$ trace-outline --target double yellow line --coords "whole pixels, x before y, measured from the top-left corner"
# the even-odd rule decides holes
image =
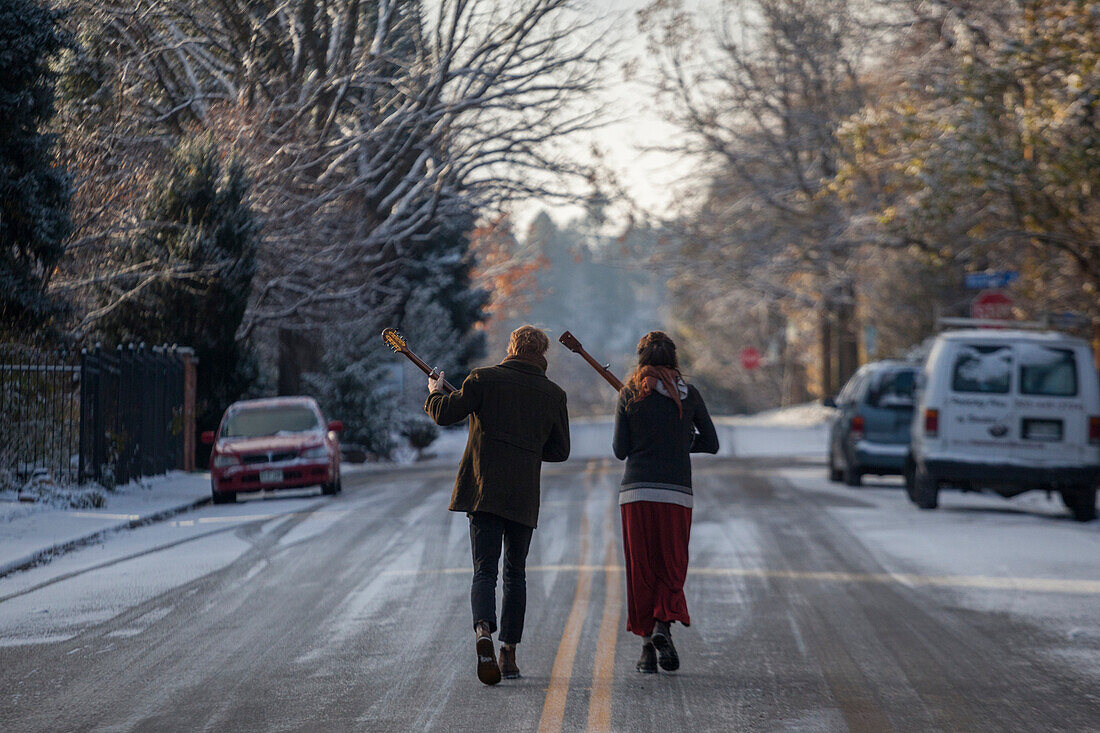
[[[602,533],[605,540],[603,565],[579,565],[577,584],[572,604],[556,654],[538,728],[540,733],[558,732],[562,729],[576,655],[588,610],[594,573],[599,572],[605,573],[605,602],[598,634],[588,711],[587,731],[610,731],[614,662],[622,604],[622,591],[617,558],[617,544],[614,540],[614,511],[610,508],[605,514]],[[581,514],[579,559],[584,564],[589,554],[589,524],[585,502]],[[588,479],[596,465],[590,462]]]

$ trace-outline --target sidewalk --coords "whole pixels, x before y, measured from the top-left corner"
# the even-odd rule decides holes
[[[0,577],[15,571],[24,569],[52,556],[94,541],[112,532],[155,521],[205,503],[210,500],[209,473],[185,473],[176,471],[163,476],[149,477],[139,483],[133,482],[107,494],[107,505],[97,509],[62,509],[39,505],[0,501]]]

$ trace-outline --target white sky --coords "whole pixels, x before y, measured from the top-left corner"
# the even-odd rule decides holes
[[[612,28],[611,36],[618,41],[616,56],[608,68],[607,86],[599,98],[610,109],[613,121],[601,128],[575,137],[568,144],[569,149],[575,148],[578,155],[587,155],[593,144],[603,150],[605,164],[615,172],[619,181],[644,211],[658,217],[670,213],[675,187],[690,175],[693,161],[654,151],[646,151],[645,147],[669,144],[678,133],[677,128],[665,121],[657,105],[651,84],[656,72],[653,62],[648,56],[645,39],[638,30],[636,12],[650,4],[651,0],[586,0],[585,5],[608,20],[600,26]],[[548,208],[543,202],[531,202],[516,209],[516,219],[521,233],[536,212]],[[688,9],[709,14],[717,0],[684,0]],[[561,222],[577,214],[577,210],[569,208],[551,209],[552,216]],[[633,80],[627,81],[622,67],[628,62],[635,62],[636,70]]]

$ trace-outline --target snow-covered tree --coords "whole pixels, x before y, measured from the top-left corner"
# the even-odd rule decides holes
[[[0,333],[42,329],[60,306],[46,290],[64,251],[64,240],[69,231],[70,180],[65,168],[55,157],[56,135],[46,129],[54,114],[55,74],[50,64],[71,40],[59,27],[60,13],[32,0],[0,0],[0,129],[4,130],[0,138]]]
[[[249,203],[249,181],[239,159],[223,160],[220,150],[209,137],[183,141],[173,153],[167,173],[155,181],[142,218],[151,223],[147,231],[133,242],[121,264],[121,275],[105,285],[102,311],[95,315],[101,333],[112,340],[193,346],[197,359],[199,429],[215,429],[225,408],[249,389],[256,377],[254,360],[246,342],[235,338],[247,306],[255,269],[259,225]]]
[[[193,125],[208,129],[245,158],[257,181],[253,197],[265,223],[258,287],[241,334],[272,325],[310,329],[339,313],[342,321],[399,313],[413,278],[408,271],[433,258],[432,245],[455,234],[454,222],[468,221],[507,200],[534,193],[563,194],[562,179],[585,175],[584,167],[558,154],[551,142],[594,123],[599,110],[578,105],[595,86],[603,52],[598,40],[582,41],[578,33],[588,21],[570,8],[570,0],[444,0],[427,6],[417,0],[260,2],[235,0],[213,4],[188,0],[159,0],[124,6],[76,0],[73,12],[98,33],[95,45],[112,66],[106,79],[127,77],[117,91],[149,129],[171,136]]]

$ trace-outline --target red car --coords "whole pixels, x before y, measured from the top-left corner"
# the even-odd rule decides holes
[[[237,493],[264,490],[292,489],[320,485],[324,494],[335,494],[341,490],[340,471],[340,448],[336,434],[344,429],[341,421],[326,422],[315,400],[309,397],[280,397],[238,401],[226,409],[217,432],[207,431],[202,434],[202,442],[213,445],[210,462],[213,501],[218,504],[235,502]]]

